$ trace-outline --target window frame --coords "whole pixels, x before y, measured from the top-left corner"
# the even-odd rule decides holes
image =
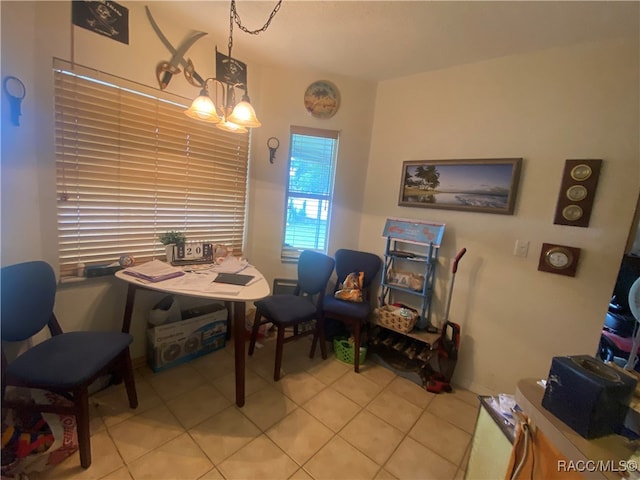
[[[295,263],[303,250],[312,250],[327,254],[328,250],[334,195],[340,132],[336,130],[291,125],[289,137],[290,137],[285,194],[284,199],[284,214],[282,231],[281,254],[281,262],[286,263]],[[295,136],[306,136],[333,140],[328,176],[328,192],[323,194],[312,192],[291,192],[291,177],[292,159],[295,153]],[[324,234],[324,248],[294,247],[286,244],[287,232],[287,225],[289,218],[289,202],[292,197],[304,198],[318,200],[327,202],[327,216]]]

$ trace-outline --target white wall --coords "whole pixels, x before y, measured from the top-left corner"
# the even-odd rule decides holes
[[[364,196],[364,181],[367,169],[376,85],[343,77],[327,76],[320,72],[273,69],[265,67],[262,72],[259,109],[264,127],[253,131],[252,145],[251,180],[247,250],[248,258],[259,266],[267,278],[296,276],[296,264],[283,265],[280,259],[285,209],[285,191],[288,178],[289,126],[294,125],[336,130],[340,132],[334,199],[330,229],[329,254],[340,248],[357,248],[359,227]],[[303,105],[304,92],[312,82],[321,79],[331,80],[341,92],[342,102],[338,111],[331,119],[317,119],[308,114]],[[273,165],[269,163],[267,140],[274,135],[281,142]]]
[[[58,57],[156,88],[155,64],[170,57],[147,20],[143,2],[118,2],[129,9],[130,42],[126,45],[78,27],[71,27],[70,2],[1,2],[2,76],[11,75],[21,78],[27,90],[20,127],[10,125],[6,97],[2,96],[2,204],[1,265],[42,258],[57,265],[54,135],[53,126],[53,94],[52,57]],[[278,70],[251,63],[248,67],[251,99],[264,126],[254,131],[251,144],[249,199],[250,204],[245,255],[262,270],[267,278],[295,276],[295,265],[281,265],[279,256],[281,241],[290,124],[337,130],[341,132],[340,150],[330,251],[342,246],[357,247],[358,235],[375,95],[375,84],[313,72]],[[119,329],[124,307],[125,285],[112,277],[59,286],[56,310],[64,329]],[[344,99],[338,113],[329,120],[314,119],[304,110],[303,95],[308,85],[319,78],[336,82]],[[215,75],[214,55],[215,45],[226,46],[227,38],[213,38],[208,35],[199,40],[188,52],[199,74],[206,78]],[[144,329],[148,310],[163,295],[147,292],[137,298],[132,328],[135,339],[131,352],[134,357],[144,355]],[[161,6],[150,2],[150,9],[165,35],[177,44],[192,29],[163,16]],[[180,75],[172,79],[167,91],[192,98],[199,92]],[[268,162],[267,139],[272,136],[281,140],[274,165]],[[182,297],[183,304],[189,306],[195,302]]]
[[[487,61],[385,82],[379,85],[359,244],[364,250],[383,251],[381,232],[387,215],[446,223],[436,289],[435,322],[442,322],[449,288],[451,261],[461,247],[469,249],[456,274],[450,317],[462,327],[461,351],[454,380],[479,392],[514,392],[516,382],[523,377],[546,377],[553,355],[595,353],[604,316],[627,239],[639,190],[639,106],[638,42],[638,38],[569,47]],[[509,216],[396,206],[403,160],[488,158],[521,157],[525,158],[514,216]],[[552,224],[565,159],[596,158],[604,160],[589,229]],[[537,271],[538,258],[543,241],[582,248],[577,275],[573,278]],[[527,258],[512,256],[516,238],[531,242]]]
[[[341,130],[341,139],[330,252],[342,246],[382,253],[384,244],[381,234],[386,216],[427,219],[447,223],[436,287],[435,319],[441,321],[449,285],[450,260],[462,246],[468,249],[456,279],[450,318],[462,325],[463,340],[455,380],[479,392],[512,392],[518,378],[546,376],[552,355],[594,352],[639,191],[638,38],[631,43],[613,41],[515,56],[384,82],[380,86],[317,72],[284,70],[249,64],[249,89],[264,126],[254,131],[251,152],[247,256],[271,278],[292,275],[293,269],[279,262],[289,128],[291,124]],[[169,57],[147,22],[141,2],[119,2],[130,8],[130,42],[128,46],[70,25],[70,2],[6,2],[1,2],[1,74],[21,77],[27,88],[20,128],[10,125],[6,97],[2,96],[1,265],[40,257],[56,264],[56,246],[51,58],[56,56],[154,86],[156,62]],[[524,164],[515,215],[508,216],[397,207],[402,160],[523,156]],[[119,329],[124,303],[124,285],[113,278],[60,287],[56,310],[65,329]],[[552,220],[565,158],[602,158],[604,163],[589,229],[553,225]],[[309,117],[303,109],[303,91],[312,81],[324,78],[337,83],[342,95],[342,107],[332,119],[321,121]],[[582,259],[574,279],[537,271],[537,259],[542,241],[582,247]],[[226,44],[226,39],[204,37],[188,52],[202,76],[213,75],[213,46]],[[142,295],[134,312],[134,357],[144,354],[144,316],[159,294]],[[190,29],[158,15],[156,19],[170,39],[180,40]],[[195,93],[182,77],[173,79],[169,91],[192,97]],[[268,164],[267,138],[277,136],[281,143],[274,165]],[[511,256],[516,238],[531,242],[527,259]]]

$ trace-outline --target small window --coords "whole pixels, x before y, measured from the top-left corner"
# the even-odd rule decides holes
[[[330,215],[332,206],[335,171],[338,143],[338,131],[291,126],[290,138],[289,176],[285,201],[285,222],[281,257],[284,262],[296,261],[302,250],[313,250],[326,253],[329,234]]]

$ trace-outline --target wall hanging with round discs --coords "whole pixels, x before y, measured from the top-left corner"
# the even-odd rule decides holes
[[[600,159],[591,159],[587,160],[566,160],[554,218],[554,224],[584,227],[588,227],[602,162]]]

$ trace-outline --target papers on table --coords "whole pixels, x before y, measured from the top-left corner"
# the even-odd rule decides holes
[[[227,274],[227,272],[217,272],[212,269],[199,269],[195,272],[185,274],[184,270],[189,271],[192,266],[176,267],[157,260],[137,266],[126,268],[123,272],[136,278],[142,283],[152,282],[157,283],[162,282],[162,287],[168,289],[185,293],[205,293],[229,295],[238,295],[243,288],[247,288],[264,278],[257,269],[246,262],[246,260],[235,263],[231,262],[225,265],[225,268],[234,269],[240,268],[243,276],[248,276],[252,277],[246,285],[238,285],[216,282],[217,273]]]
[[[156,260],[137,266],[126,268],[123,272],[136,278],[142,283],[163,283],[161,287],[186,293],[206,293],[228,295],[238,295],[243,288],[249,287],[263,278],[262,274],[245,260],[241,260],[230,256],[220,265],[207,269],[200,268],[196,271],[185,274],[185,271],[189,272],[192,266],[178,267]],[[246,278],[248,282],[244,285],[239,284],[223,283],[215,280],[219,276],[234,276]],[[236,274],[241,271],[241,275]]]
[[[249,266],[247,259],[240,259],[234,256],[228,255],[220,264],[216,264],[212,269],[214,272],[221,273],[228,273],[235,274],[241,272]]]
[[[222,260],[221,263],[213,263],[194,265],[183,266],[184,271],[188,272],[203,273],[207,273],[211,272],[237,274],[245,269],[249,266],[247,259],[241,259],[231,255],[229,255]]]
[[[209,275],[195,275],[195,274],[168,280],[162,284],[167,288],[176,292],[205,294],[210,293],[212,294],[217,293],[225,295],[237,295],[243,287],[235,285],[217,283],[213,281],[215,274]]]
[[[124,270],[124,273],[150,282],[158,282],[185,275],[182,269],[173,266],[158,260],[153,260],[138,266],[130,267]]]

